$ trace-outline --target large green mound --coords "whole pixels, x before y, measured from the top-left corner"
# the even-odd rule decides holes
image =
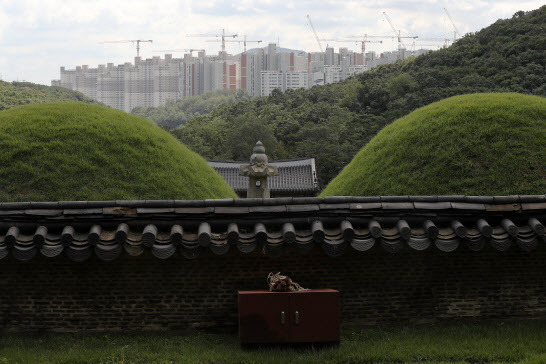
[[[546,190],[546,98],[512,93],[486,93],[452,97],[421,108],[387,126],[371,140],[325,189],[322,195],[439,195],[454,194],[477,195],[544,194]]]
[[[198,199],[236,197],[234,193],[217,173],[199,156],[188,149],[167,132],[147,120],[102,106],[70,102],[30,105],[0,111],[0,201],[155,199]]]
[[[82,93],[65,88],[41,85],[28,82],[9,82],[0,81],[0,110],[8,109],[14,107],[31,104],[41,103],[56,102],[81,101],[81,102],[98,104],[98,102],[92,99],[87,97]]]

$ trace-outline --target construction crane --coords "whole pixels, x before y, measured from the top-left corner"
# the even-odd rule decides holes
[[[140,55],[140,43],[148,42],[152,43],[154,41],[152,40],[143,40],[137,39],[139,40],[126,40],[112,41],[108,41],[100,42],[101,44],[110,43],[128,43],[130,42],[136,44],[137,56],[138,58]]]
[[[398,49],[399,53],[403,45],[405,48],[405,46],[402,41],[402,38],[407,38],[416,39],[419,37],[415,36],[406,36],[402,37],[401,34],[400,30],[397,31],[392,22],[390,18],[385,11],[383,14],[387,20],[392,29],[396,36],[398,41]]]
[[[315,29],[313,24],[309,15],[307,15],[307,17],[309,21],[309,23],[313,31],[315,37],[319,46],[320,51],[322,54],[323,50],[323,49],[318,36]]]
[[[247,43],[260,43],[263,41],[261,40],[247,40],[245,35],[243,39],[244,40],[228,40],[224,41],[227,43],[228,42],[243,43],[244,45],[244,52],[248,51],[247,50]],[[209,40],[206,42],[217,42],[220,40]]]
[[[320,39],[323,41],[343,42],[347,42],[356,43],[361,42],[361,48],[364,60],[365,65],[367,65],[368,61],[368,59],[365,55],[366,42],[367,43],[382,43],[382,41],[373,41],[364,39],[362,40],[347,40],[329,39]]]
[[[461,35],[456,26],[454,22],[447,9],[448,8],[444,8],[445,11],[448,17],[451,22],[454,29],[454,33],[453,42],[455,42],[457,38],[457,34]]]
[[[368,38],[381,39],[398,39],[400,42],[400,38],[401,38],[417,39],[419,37],[415,36],[403,36],[395,35],[397,36],[376,35],[371,35],[365,34],[363,35],[354,36],[352,35],[346,36],[346,38],[350,38],[361,39],[363,53],[365,53],[365,43],[371,43],[374,41],[369,41]],[[374,43],[378,43],[376,40]],[[400,48],[400,43],[399,45],[399,50]]]
[[[155,50],[152,52],[188,52],[191,54],[196,51],[199,52],[205,52],[205,50],[203,49],[172,49],[168,50]]]
[[[443,48],[446,48],[451,40],[448,38],[420,38],[417,40],[422,41],[436,41],[443,42]]]
[[[239,35],[235,34],[225,34],[225,29],[222,29],[222,33],[220,34],[190,34],[186,36],[191,37],[220,37],[222,42],[221,46],[222,52],[225,52],[225,48],[226,38],[235,38]]]
[[[363,54],[365,54],[366,44],[367,43],[384,43],[381,41],[374,41],[365,39],[359,40],[348,40],[330,39],[320,39],[323,41],[343,42],[360,43],[361,43],[361,49]]]
[[[363,34],[365,35],[360,35],[356,36],[352,35],[346,36],[346,38],[350,38],[361,39],[362,47],[362,52],[365,53],[365,43],[382,43],[382,41],[371,41],[367,39],[369,38],[380,39],[398,39],[399,42],[401,38],[416,39],[419,37],[415,36],[401,36],[395,35],[397,36],[377,35],[373,35]],[[400,44],[399,44],[398,48],[400,51]]]
[[[437,44],[416,44],[420,47],[432,47],[439,48],[441,47]],[[415,51],[415,49],[412,49],[412,51]],[[415,48],[415,43],[414,46],[413,48]]]

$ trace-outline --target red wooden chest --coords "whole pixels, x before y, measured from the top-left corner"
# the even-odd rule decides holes
[[[239,335],[241,343],[245,344],[254,343],[320,342],[340,342],[340,309],[339,292],[331,289],[317,289],[312,290],[289,292],[252,291],[238,291],[239,320]]]

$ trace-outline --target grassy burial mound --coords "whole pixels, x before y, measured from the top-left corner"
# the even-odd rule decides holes
[[[390,124],[371,140],[325,189],[322,195],[435,195],[454,194],[477,195],[540,194],[546,193],[546,98],[512,93],[485,93],[456,96],[425,106]]]
[[[30,105],[0,111],[0,201],[112,200],[117,199],[195,199],[237,197],[218,174],[209,166],[203,158],[188,149],[167,132],[147,120],[102,106],[71,102]]]

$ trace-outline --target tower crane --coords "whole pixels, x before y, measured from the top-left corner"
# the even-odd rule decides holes
[[[453,42],[455,42],[457,38],[457,34],[461,35],[456,26],[454,22],[447,9],[448,8],[444,8],[445,11],[448,17],[451,22],[454,29],[454,33]]]
[[[401,34],[400,30],[397,31],[392,22],[390,18],[385,11],[383,14],[387,20],[389,24],[396,36],[398,41],[398,49],[399,53],[403,45],[404,46],[405,46],[402,41],[402,38],[409,38],[416,39],[419,37],[415,36],[408,36],[402,37]]]
[[[140,55],[140,43],[148,42],[152,43],[154,41],[152,40],[143,40],[137,39],[139,40],[128,40],[110,41],[106,41],[100,42],[101,44],[110,43],[127,43],[131,42],[135,44],[136,44],[137,56],[138,58]]]
[[[352,40],[346,39],[348,40],[330,39],[320,39],[323,41],[343,42],[349,42],[356,43],[360,42],[361,44],[361,50],[363,54],[365,54],[366,44],[367,43],[383,43],[382,41],[378,41],[368,40],[365,38],[361,39],[363,40]]]
[[[365,55],[366,43],[382,43],[382,41],[376,41],[368,40],[364,38],[365,39],[359,40],[348,40],[328,39],[321,39],[324,41],[344,42],[353,42],[351,43],[360,42],[361,44],[361,48],[365,65],[367,65],[368,61],[368,59]]]
[[[243,43],[244,45],[244,52],[248,51],[247,50],[247,43],[260,43],[263,41],[261,40],[248,40],[247,41],[246,36],[245,34],[243,40],[228,40],[224,41],[227,43],[228,42]],[[209,40],[206,42],[217,42],[220,40]]]
[[[372,41],[368,40],[368,38],[381,39],[398,39],[400,42],[400,38],[418,39],[417,38],[419,37],[415,36],[395,36],[375,35],[371,35],[366,34],[362,35],[358,35],[356,36],[350,35],[345,37],[348,38],[363,39],[359,42],[362,42],[362,52],[365,53],[365,43],[382,43],[382,41]],[[400,46],[399,44],[399,48],[400,50]]]
[[[225,34],[225,29],[222,29],[222,33],[220,34],[189,34],[186,36],[191,37],[214,37],[221,38],[222,45],[221,46],[222,52],[225,52],[225,46],[226,38],[235,38],[239,35],[235,34]]]
[[[320,49],[321,53],[323,52],[323,49],[318,36],[315,29],[313,24],[309,15],[307,15],[307,17],[309,21],[309,23],[312,29]]]
[[[446,48],[448,44],[451,40],[448,38],[419,38],[419,41],[432,41],[432,42],[436,41],[443,42],[443,48]]]
[[[205,50],[203,49],[171,49],[169,50],[156,50],[153,52],[188,52],[193,55],[194,50],[195,51],[200,52],[205,52]]]

